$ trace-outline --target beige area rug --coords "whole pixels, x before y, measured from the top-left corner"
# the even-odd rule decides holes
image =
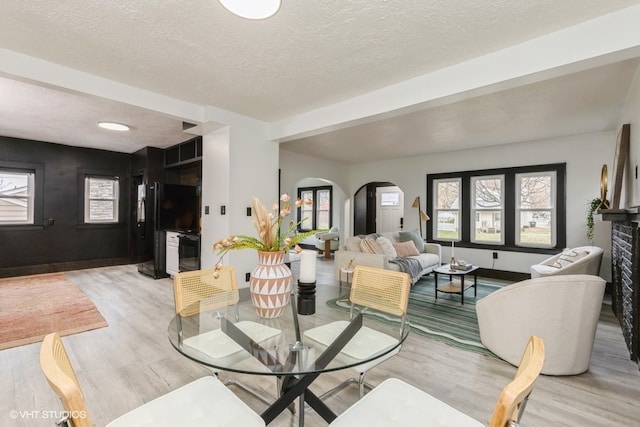
[[[42,340],[44,336],[52,332],[57,332],[61,335],[68,335],[108,326],[106,321],[95,306],[86,296],[83,292],[67,279],[64,273],[47,274],[17,277],[0,279],[0,350],[38,342]]]

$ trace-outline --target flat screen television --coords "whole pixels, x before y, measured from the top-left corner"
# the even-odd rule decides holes
[[[200,198],[197,191],[197,187],[192,186],[169,184],[165,184],[161,186],[159,205],[159,229],[185,231],[199,233],[200,203]]]

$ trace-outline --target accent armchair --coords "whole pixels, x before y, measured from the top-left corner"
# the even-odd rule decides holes
[[[531,266],[531,278],[556,275],[582,274],[599,275],[600,267],[603,255],[603,249],[595,246],[583,246],[565,250],[561,253],[546,259],[539,264]]]
[[[546,353],[545,363],[542,373],[549,375],[573,375],[585,372],[589,367],[597,326],[600,315],[605,287],[605,282],[601,277],[590,275],[559,275],[526,280],[507,286],[490,294],[477,302],[476,306],[481,342],[492,352],[510,364],[518,366],[520,350],[532,334],[544,339]]]
[[[317,250],[322,251],[325,258],[330,258],[330,253],[338,249],[339,249],[339,231],[337,227],[333,227],[327,231],[323,231],[316,234],[316,246]]]

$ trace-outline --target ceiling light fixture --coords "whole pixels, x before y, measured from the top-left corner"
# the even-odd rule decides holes
[[[130,130],[130,126],[124,124],[113,122],[102,121],[97,123],[98,126],[105,129],[117,131],[128,131]]]
[[[220,4],[235,15],[248,19],[256,20],[269,18],[270,17],[277,13],[281,5],[281,0],[219,0]]]

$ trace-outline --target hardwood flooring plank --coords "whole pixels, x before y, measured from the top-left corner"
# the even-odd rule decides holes
[[[94,302],[109,324],[109,327],[68,336],[63,339],[76,369],[95,425],[100,426],[129,410],[197,378],[211,374],[210,370],[180,355],[169,343],[166,330],[174,311],[171,279],[154,280],[138,273],[135,266],[114,266],[68,272],[68,277]],[[582,375],[561,377],[541,376],[531,397],[522,424],[528,426],[598,426],[640,425],[640,373],[636,364],[630,361],[617,321],[611,312],[611,306],[604,304],[598,327],[590,370]],[[367,373],[367,382],[375,385],[389,377],[401,378],[483,422],[487,423],[500,390],[514,376],[515,368],[500,360],[476,353],[464,351],[416,334],[410,334],[400,354]],[[0,426],[35,427],[52,425],[51,419],[35,416],[35,411],[61,411],[61,406],[39,369],[40,343],[29,345],[0,351]],[[337,295],[338,289],[333,271],[333,261],[318,258],[318,304]],[[274,378],[222,373],[221,379],[236,378],[271,396],[275,395]],[[321,375],[311,386],[318,395],[353,375],[354,371],[339,371]],[[327,399],[327,404],[340,413],[357,400],[358,392],[354,385]],[[264,404],[238,387],[229,387],[258,412],[266,409]],[[270,425],[278,427],[297,425],[297,416],[285,411]],[[327,425],[312,411],[306,411],[305,423],[310,427]],[[11,418],[11,410],[23,411],[23,417]],[[298,266],[294,263],[292,269],[296,275]],[[313,322],[311,315],[305,322]]]

